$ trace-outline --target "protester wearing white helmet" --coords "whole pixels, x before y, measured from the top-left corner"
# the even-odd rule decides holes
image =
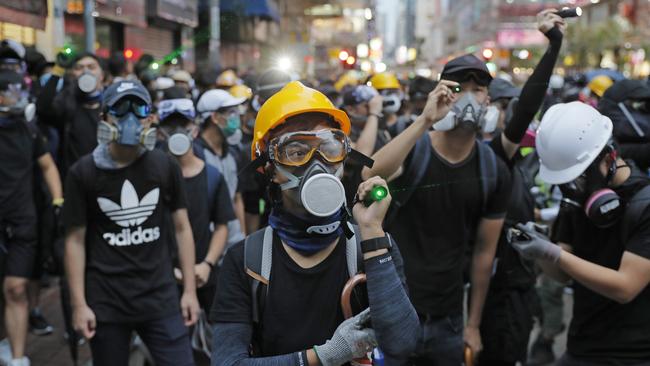
[[[229,142],[233,136],[241,135],[241,124],[239,106],[246,101],[245,97],[237,98],[224,90],[214,89],[205,92],[199,99],[196,108],[202,122],[200,135],[194,142],[194,150],[197,156],[203,159],[206,163],[215,167],[221,172],[227,185],[237,219],[228,222],[228,231],[227,248],[244,238],[243,230],[244,226],[244,208],[238,174],[242,167],[238,160],[239,156],[234,143]]]
[[[572,278],[574,282],[574,310],[568,337],[567,352],[560,361],[559,365],[613,364],[646,365],[650,357],[650,242],[650,213],[647,209],[650,202],[650,180],[635,168],[626,164],[617,154],[616,146],[612,142],[612,122],[587,104],[574,103],[553,105],[545,114],[536,138],[536,144],[541,163],[540,178],[548,183],[560,185],[564,198],[554,235],[558,246],[538,232],[533,223],[517,226],[521,232],[511,232],[514,247],[525,257],[538,260],[545,273],[564,282]]]

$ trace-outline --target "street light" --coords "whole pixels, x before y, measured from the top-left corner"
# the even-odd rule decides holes
[[[289,70],[292,66],[292,62],[291,59],[285,56],[286,57],[280,57],[277,62],[277,65],[278,69],[285,71]]]
[[[350,55],[349,54],[346,50],[341,50],[338,57],[339,57],[339,60],[344,61],[346,61]]]

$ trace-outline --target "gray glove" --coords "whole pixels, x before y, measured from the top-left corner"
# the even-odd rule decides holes
[[[510,237],[510,242],[513,248],[524,258],[532,260],[543,260],[555,263],[559,260],[562,251],[559,246],[549,241],[547,237],[536,230],[534,222],[529,222],[525,225],[517,224],[516,227],[518,229],[531,239],[527,240],[522,240],[522,238]]]
[[[314,347],[320,361],[323,366],[338,366],[357,358],[363,357],[377,345],[375,334],[373,329],[369,328],[363,328],[365,323],[370,319],[370,312],[369,308],[355,316],[346,320],[340,324],[334,333],[331,339],[327,341],[324,345]]]

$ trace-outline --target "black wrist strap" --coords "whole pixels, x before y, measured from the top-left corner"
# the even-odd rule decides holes
[[[386,234],[385,236],[361,241],[360,245],[362,253],[366,253],[382,249],[390,249],[392,246],[388,236]]]

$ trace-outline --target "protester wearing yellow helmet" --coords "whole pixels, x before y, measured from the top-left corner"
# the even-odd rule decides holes
[[[587,88],[589,92],[586,102],[595,108],[607,89],[608,89],[614,84],[613,80],[609,77],[605,75],[600,75],[595,77],[588,83]]]
[[[378,90],[378,91],[383,98],[383,125],[387,127],[394,126],[398,120],[398,111],[400,110],[404,96],[397,78],[393,73],[387,72],[374,74],[369,80],[371,86]]]
[[[261,167],[270,185],[272,207],[268,226],[250,235],[228,251],[220,272],[216,302],[210,317],[214,325],[213,364],[235,364],[254,357],[258,364],[340,365],[364,356],[378,344],[388,364],[400,364],[415,349],[416,337],[412,329],[418,325],[417,316],[406,294],[401,269],[401,257],[396,246],[382,228],[382,221],[390,203],[390,195],[378,202],[358,203],[353,207],[353,216],[359,227],[349,224],[343,188],[340,181],[344,161],[352,155],[349,139],[350,123],[346,114],[334,106],[325,95],[294,80],[270,98],[260,108],[255,124],[251,153],[255,165]],[[350,278],[360,271],[366,272],[367,289],[355,288],[356,299],[368,298],[354,303],[349,306],[357,315],[345,320],[341,310],[341,292]],[[365,201],[375,186],[387,187],[385,181],[376,176],[360,184],[357,194],[360,201]]]
[[[222,72],[217,78],[216,82],[217,88],[223,89],[227,89],[231,87],[236,85],[241,84],[241,80],[236,74],[233,70],[229,69]]]

